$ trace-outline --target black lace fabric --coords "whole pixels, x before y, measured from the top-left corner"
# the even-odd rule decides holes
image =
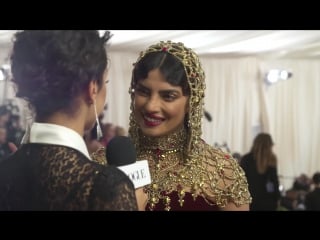
[[[45,211],[49,210],[56,211],[128,211],[137,210],[137,204],[135,196],[135,190],[133,184],[127,176],[115,167],[111,166],[104,166],[89,160],[81,153],[71,148],[60,146],[40,144],[26,144],[14,154],[0,164],[0,210],[27,210]]]

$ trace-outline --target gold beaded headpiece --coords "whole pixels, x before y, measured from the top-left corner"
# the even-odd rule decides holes
[[[167,52],[175,57],[183,64],[187,78],[190,90],[189,103],[189,110],[187,122],[188,128],[188,142],[185,148],[187,156],[191,157],[197,155],[200,150],[198,144],[202,133],[201,128],[201,121],[203,114],[203,110],[205,87],[205,75],[198,57],[192,49],[185,47],[183,43],[179,42],[177,43],[170,41],[160,41],[160,42],[147,48],[146,51],[141,52],[134,66],[143,58],[148,54],[154,52]],[[132,101],[131,106],[129,133],[136,145],[138,144],[138,127],[135,121],[133,110],[134,98],[134,93],[131,96]],[[131,86],[128,93],[132,93],[134,81],[132,78]]]

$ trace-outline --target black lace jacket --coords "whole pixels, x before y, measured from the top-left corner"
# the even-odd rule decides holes
[[[50,210],[67,211],[71,210],[84,211],[109,210],[114,211],[123,210],[128,211],[137,209],[134,186],[128,177],[114,166],[104,166],[89,160],[83,154],[72,148],[61,146],[31,143],[23,145],[20,149],[0,164],[0,210],[4,211],[9,210],[34,210],[45,211]]]

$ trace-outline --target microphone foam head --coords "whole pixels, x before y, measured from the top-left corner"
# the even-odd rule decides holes
[[[131,164],[136,162],[136,152],[135,147],[133,143],[129,137],[125,136],[116,136],[111,139],[106,148],[106,155],[107,161],[109,165],[120,166]]]

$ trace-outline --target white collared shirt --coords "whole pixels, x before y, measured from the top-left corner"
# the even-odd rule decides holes
[[[62,146],[66,146],[77,150],[82,153],[91,160],[91,158],[84,140],[80,135],[80,134],[73,130],[69,128],[60,125],[44,123],[40,123],[34,122],[31,127],[30,131],[29,140],[28,142],[33,143],[41,143],[58,145]]]

